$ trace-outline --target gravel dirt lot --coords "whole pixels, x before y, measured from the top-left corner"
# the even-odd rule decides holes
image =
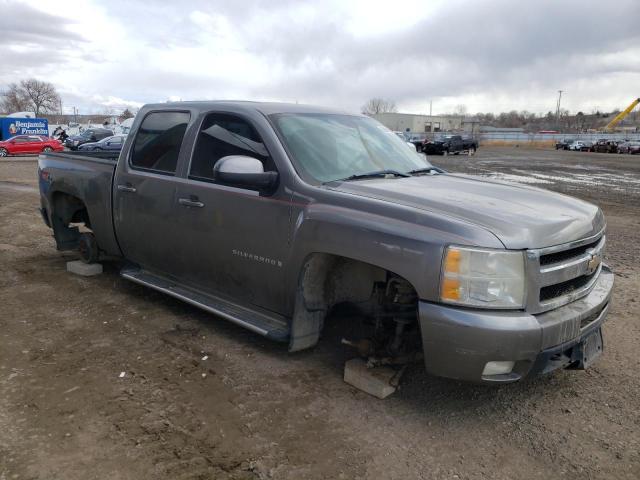
[[[385,479],[511,479],[515,478],[636,479],[640,478],[640,324],[640,157],[508,148],[480,149],[476,156],[434,157],[432,161],[448,170],[526,182],[577,196],[599,204],[608,218],[608,247],[606,259],[618,276],[613,306],[605,329],[605,355],[588,371],[563,371],[517,384],[493,388],[429,377],[420,364],[408,369],[399,392],[384,401],[377,400],[342,382],[342,367],[353,351],[338,344],[348,318],[331,318],[321,343],[312,351],[288,354],[284,345],[272,343],[221,319],[119,278],[117,266],[106,264],[104,274],[86,279],[65,272],[65,262],[76,258],[73,253],[56,252],[50,232],[39,217],[35,158],[0,160],[0,479],[264,479],[378,478]]]

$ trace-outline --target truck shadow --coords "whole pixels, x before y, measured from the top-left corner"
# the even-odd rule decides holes
[[[353,322],[338,312],[328,318],[319,344],[311,350],[289,354],[286,344],[271,341],[223,319],[160,293],[119,278],[115,283],[118,290],[127,296],[138,299],[140,303],[152,303],[154,307],[166,311],[172,319],[174,327],[163,335],[179,340],[171,340],[171,346],[192,353],[201,351],[200,339],[204,336],[233,349],[265,360],[271,367],[265,375],[272,376],[276,382],[284,382],[313,394],[323,395],[357,401],[367,408],[385,411],[393,410],[431,422],[448,422],[452,418],[471,420],[479,415],[495,417],[496,421],[503,421],[505,413],[525,410],[549,394],[562,396],[573,394],[576,376],[581,376],[582,372],[557,372],[549,376],[537,377],[513,384],[497,386],[476,385],[428,375],[421,361],[408,367],[403,377],[400,388],[394,395],[382,401],[357,390],[342,381],[344,362],[358,355],[352,349],[340,343],[341,338],[349,337],[353,330]],[[117,267],[106,267],[106,273],[117,275]],[[145,321],[153,322],[151,317]]]

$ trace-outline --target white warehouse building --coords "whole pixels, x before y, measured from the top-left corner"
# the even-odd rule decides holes
[[[428,133],[444,131],[455,131],[464,129],[464,117],[451,115],[443,116],[412,114],[402,113],[378,113],[371,116],[391,130],[395,131],[421,133]]]

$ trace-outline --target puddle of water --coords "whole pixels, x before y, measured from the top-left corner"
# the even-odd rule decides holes
[[[546,185],[564,185],[576,187],[596,187],[610,191],[631,194],[640,193],[640,176],[626,172],[622,173],[606,173],[602,172],[592,173],[583,173],[560,171],[554,171],[550,174],[533,172],[520,169],[514,169],[515,174],[489,171],[478,174],[481,177],[523,184]]]

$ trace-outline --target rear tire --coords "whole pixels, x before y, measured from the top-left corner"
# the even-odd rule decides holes
[[[8,155],[8,151],[6,149],[2,148],[0,148],[0,157],[7,157]]]
[[[78,242],[78,250],[81,256],[81,260],[85,263],[89,264],[97,262],[99,258],[99,252],[97,242],[93,233],[88,232],[84,232],[80,234]]]
[[[47,146],[43,149],[43,153],[48,153],[52,151],[53,150],[52,148]]]

